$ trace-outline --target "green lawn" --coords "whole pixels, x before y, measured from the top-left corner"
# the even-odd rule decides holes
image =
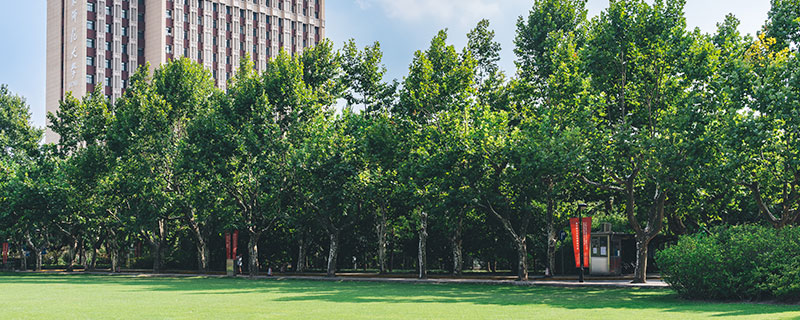
[[[89,318],[159,319],[168,318],[242,319],[261,318],[288,319],[582,319],[591,318],[614,319],[690,319],[701,318],[782,319],[800,319],[800,306],[759,304],[691,302],[678,299],[668,290],[602,289],[463,285],[401,284],[301,281],[186,278],[138,278],[115,276],[16,274],[0,275],[0,319],[30,318],[36,319]]]

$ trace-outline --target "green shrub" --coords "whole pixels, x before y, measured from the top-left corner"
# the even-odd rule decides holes
[[[746,225],[748,226],[718,227],[709,232],[681,237],[676,245],[671,246],[657,253],[656,258],[665,281],[682,297],[694,299],[753,300],[776,299],[787,301],[800,301],[800,228],[787,228],[779,230],[762,226]]]

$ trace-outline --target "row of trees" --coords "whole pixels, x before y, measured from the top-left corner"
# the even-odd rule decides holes
[[[800,223],[800,89],[800,57],[797,52],[800,6],[794,1],[774,0],[769,20],[757,38],[739,35],[737,19],[729,15],[714,35],[686,29],[682,0],[618,0],[596,18],[587,21],[585,0],[536,0],[528,16],[519,18],[514,51],[517,56],[517,73],[509,78],[498,67],[500,48],[486,20],[468,34],[468,45],[460,51],[447,43],[447,31],[440,31],[427,50],[417,52],[402,82],[385,82],[379,44],[358,48],[352,40],[336,51],[328,41],[293,58],[282,52],[258,74],[247,57],[225,91],[217,90],[208,71],[184,58],[172,61],[149,75],[145,65],[132,76],[125,94],[113,104],[97,91],[79,100],[67,95],[58,113],[49,115],[50,128],[61,137],[57,144],[39,145],[41,131],[30,126],[25,102],[1,89],[0,141],[3,145],[0,218],[0,236],[31,250],[40,269],[43,248],[62,248],[71,269],[83,252],[92,253],[91,269],[100,251],[108,253],[114,271],[131,245],[143,241],[148,244],[154,271],[162,270],[168,253],[196,258],[196,269],[209,271],[220,232],[236,229],[244,232],[251,276],[257,273],[264,258],[293,260],[294,271],[304,271],[311,260],[324,260],[331,277],[346,262],[338,258],[343,251],[387,273],[398,251],[426,278],[429,253],[436,252],[434,260],[452,262],[452,273],[461,274],[466,256],[487,263],[500,260],[514,265],[520,280],[527,280],[530,257],[543,257],[544,267],[555,270],[556,237],[576,202],[590,202],[601,219],[624,219],[637,240],[636,282],[645,282],[649,242],[660,233],[686,234],[713,224],[762,221],[778,228]],[[194,254],[173,250],[188,240],[195,247]]]

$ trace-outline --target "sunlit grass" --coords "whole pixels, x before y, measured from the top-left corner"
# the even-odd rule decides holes
[[[116,276],[17,274],[0,275],[0,319],[100,318],[151,319],[176,318],[194,319],[249,318],[301,319],[544,319],[689,319],[712,318],[773,319],[800,319],[800,306],[764,304],[695,302],[680,300],[669,290],[638,289],[604,289],[463,285],[335,282],[288,280],[284,281],[266,280],[186,278],[140,278]]]

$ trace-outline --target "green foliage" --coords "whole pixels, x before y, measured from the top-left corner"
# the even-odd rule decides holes
[[[30,117],[30,111],[24,99],[11,93],[6,85],[0,85],[0,157],[0,161],[7,161],[15,155],[23,155],[34,151],[42,136],[42,131],[32,126],[29,121]]]
[[[392,111],[396,115],[420,123],[429,122],[438,112],[452,110],[457,106],[462,105],[467,98],[473,85],[475,61],[470,54],[459,55],[454,46],[446,44],[447,36],[446,30],[442,30],[433,38],[429,49],[425,51],[417,51],[409,68],[409,74],[404,80],[403,87],[400,93],[400,101]]]
[[[786,228],[781,230],[757,225],[744,225],[746,226],[720,227],[711,229],[709,233],[698,233],[694,235],[681,237],[677,244],[657,253],[656,258],[662,269],[662,274],[671,287],[684,297],[697,299],[752,300],[777,299],[797,302],[800,297],[800,274],[797,269],[800,264],[800,228]]]
[[[792,47],[797,50],[800,43],[800,1],[796,0],[771,0],[771,9],[768,14],[768,19],[764,28],[766,32],[766,36],[772,38],[776,39],[778,49],[784,49]]]
[[[514,51],[518,58],[517,65],[521,78],[541,85],[554,72],[558,65],[553,65],[550,48],[555,44],[551,40],[550,33],[566,33],[577,32],[585,23],[587,15],[586,0],[536,0],[527,17],[519,17],[517,23],[517,32],[515,40],[516,47]]]
[[[383,53],[378,42],[361,50],[357,48],[354,39],[344,44],[341,55],[343,72],[341,81],[346,88],[343,95],[349,106],[363,106],[365,113],[387,113],[391,107],[398,84],[396,81],[384,84],[383,79],[387,70],[382,64]]]

